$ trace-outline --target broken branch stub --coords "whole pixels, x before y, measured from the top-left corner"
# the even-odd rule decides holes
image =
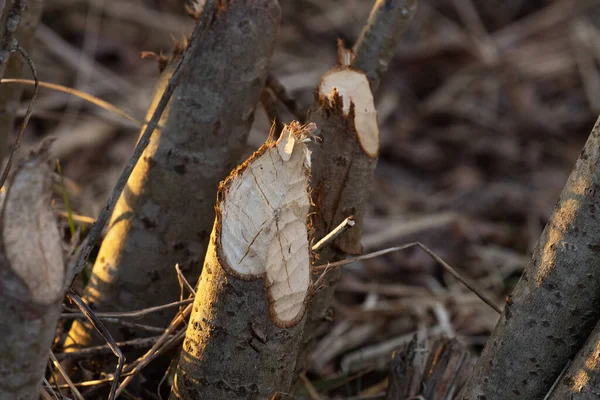
[[[66,285],[66,273],[59,230],[50,203],[52,181],[49,168],[40,158],[34,158],[24,163],[15,173],[9,185],[2,206],[0,226],[1,231],[0,258],[0,343],[0,399],[37,399],[46,365],[48,352],[54,337]]]
[[[172,399],[205,399],[269,398],[275,393],[289,391],[296,355],[302,332],[302,321],[310,293],[310,257],[308,237],[310,200],[308,186],[310,155],[305,143],[306,136],[310,131],[296,123],[286,127],[278,141],[265,144],[225,180],[218,192],[215,223],[203,270],[197,286],[197,291],[171,395]]]

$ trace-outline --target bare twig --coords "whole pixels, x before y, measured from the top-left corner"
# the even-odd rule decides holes
[[[161,311],[165,309],[176,307],[189,304],[193,302],[193,299],[188,299],[184,300],[178,301],[158,306],[152,307],[141,310],[126,312],[113,312],[95,313],[95,316],[100,319],[105,318],[140,318],[148,314],[155,312]],[[79,313],[63,313],[60,318],[69,319],[86,319],[85,314]]]
[[[70,352],[57,354],[56,358],[60,360],[75,359],[81,359],[90,358],[99,355],[109,354],[112,350],[109,345],[102,345],[100,346],[95,346]],[[159,336],[153,336],[155,337],[142,338],[138,338],[122,342],[116,342],[120,349],[126,347],[134,349],[142,349],[152,345],[161,337]]]
[[[125,358],[118,346],[108,331],[89,308],[73,290],[69,290],[67,297],[76,304],[87,318],[87,319],[103,338],[112,351],[118,359],[117,366],[114,376],[115,377],[109,395],[109,400],[114,400],[117,396],[116,392],[118,384],[118,381],[122,372],[125,361]]]
[[[171,335],[187,318],[191,312],[192,308],[192,304],[188,304],[184,310],[174,318],[161,337],[156,342],[151,349],[142,356],[137,362],[127,366],[124,372],[131,372],[131,374],[124,379],[117,391],[117,396],[124,390],[131,381],[135,375],[156,357],[158,351],[164,344],[168,345],[177,340],[182,340],[185,335],[185,329],[184,329],[176,335],[172,336]]]
[[[175,267],[179,281],[183,283],[190,293],[194,296],[196,296],[196,293],[194,289],[185,277],[182,272],[179,266],[179,264],[176,264]],[[189,299],[192,300],[194,299]]]
[[[312,247],[312,251],[314,252],[318,251],[327,245],[328,245],[347,230],[355,225],[355,222],[353,216],[350,216],[345,219],[335,228],[329,233],[320,240]]]
[[[59,372],[65,381],[68,387],[76,398],[79,400],[85,400],[81,393],[79,391],[74,384],[58,360],[55,356],[52,351],[49,351],[49,356],[51,360],[53,365]]]
[[[313,272],[324,271],[332,268],[336,268],[359,261],[373,258],[393,252],[404,250],[413,247],[418,247],[431,257],[431,258],[437,262],[449,273],[460,282],[464,285],[499,314],[501,313],[501,309],[480,290],[475,287],[470,281],[463,277],[452,267],[423,244],[418,242],[411,243],[378,251],[339,261],[313,267]]]

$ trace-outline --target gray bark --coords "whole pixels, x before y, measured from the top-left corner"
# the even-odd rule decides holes
[[[264,280],[246,281],[228,275],[218,261],[216,246],[213,242],[209,248],[202,274],[198,284],[197,294],[179,361],[170,399],[194,400],[199,399],[268,399],[279,391],[287,392],[291,385],[298,346],[302,332],[301,324],[289,329],[281,329],[274,326],[270,319]]]
[[[313,218],[314,238],[320,239],[336,227],[347,217],[354,216],[355,225],[318,253],[318,264],[324,264],[345,259],[347,255],[361,254],[360,240],[365,213],[378,156],[373,157],[366,153],[360,143],[354,126],[353,115],[346,116],[342,110],[342,102],[338,95],[333,105],[317,94],[314,105],[310,111],[308,120],[315,123],[319,129],[321,140],[317,141],[311,149],[313,153],[313,162],[310,182],[315,213]],[[328,272],[309,304],[305,324],[303,341],[297,364],[298,369],[305,367],[305,358],[314,338],[327,327],[327,316],[337,283],[341,277],[342,269],[338,268]],[[320,275],[314,275],[313,281],[319,280]]]
[[[66,289],[66,275],[60,237],[54,214],[50,207],[51,187],[52,181],[49,168],[40,159],[34,159],[19,167],[9,184],[7,194],[3,204],[0,225],[2,236],[0,250],[0,400],[33,400],[38,398],[50,347],[55,334],[63,297]]]
[[[255,108],[266,79],[268,66],[278,30],[280,10],[276,0],[245,0],[226,4],[219,1],[208,1],[200,18],[214,14],[207,33],[200,40],[190,43],[192,54],[189,65],[171,101],[165,126],[153,135],[151,141],[133,172],[113,212],[107,233],[94,266],[91,280],[83,298],[97,309],[105,311],[119,311],[144,308],[177,300],[181,292],[174,266],[178,263],[189,282],[198,281],[214,218],[214,200],[218,185],[237,164],[253,120]],[[89,327],[78,324],[72,331],[78,344],[90,343]],[[155,313],[142,321],[152,325],[166,325],[173,316],[168,313]],[[124,335],[116,335],[118,341]]]
[[[473,374],[457,398],[462,399],[494,400],[515,399],[542,399],[561,372],[568,361],[574,357],[594,327],[600,316],[600,275],[597,268],[600,263],[600,226],[598,222],[600,207],[600,123],[600,118],[596,123],[584,148],[572,171],[528,265],[509,299],[500,319],[478,361]]]
[[[548,400],[561,400],[565,399],[574,400],[597,400],[600,396],[600,359],[598,351],[600,346],[600,322],[592,332],[588,339],[564,374],[560,379]]]
[[[265,144],[246,162],[232,173],[219,189],[216,219],[203,270],[197,286],[196,295],[170,398],[187,400],[268,399],[280,392],[287,393],[291,386],[298,347],[302,336],[302,312],[298,313],[296,321],[287,320],[284,328],[279,328],[282,321],[276,307],[272,307],[271,287],[277,286],[277,279],[269,282],[269,267],[274,261],[285,265],[288,282],[298,269],[304,271],[308,289],[310,263],[306,223],[309,207],[309,199],[306,170],[294,170],[305,162],[306,153],[298,148],[305,145],[297,141],[290,159],[292,172],[271,153],[274,147],[272,143]],[[262,216],[263,224],[251,224],[258,232],[255,237],[245,237],[239,219],[227,219],[227,215],[244,207],[246,199],[233,194],[239,187],[251,195],[247,200],[248,206],[244,213]],[[263,196],[269,206],[278,207],[275,201],[280,195],[284,196],[280,216],[293,207],[293,219],[278,220],[277,214],[266,213],[259,205]],[[245,248],[247,254],[265,268],[264,272],[242,273],[241,260],[237,261],[234,254],[243,254]],[[296,238],[288,237],[290,247],[283,236],[292,235],[294,231],[284,228],[298,223],[304,227]],[[276,228],[274,239],[264,242],[256,240],[264,229],[265,236]],[[260,186],[265,179],[276,175],[280,169],[274,185]],[[271,243],[276,243],[278,237],[281,253],[272,253]],[[222,232],[236,232],[239,228],[239,237],[222,235]],[[256,162],[261,159],[271,160],[273,167]],[[298,254],[302,262],[292,262]],[[281,183],[281,175],[290,180]],[[292,250],[292,243],[299,243],[298,247]],[[229,236],[231,244],[224,241]],[[276,150],[282,151],[283,145]]]
[[[376,92],[383,76],[387,70],[395,52],[401,36],[408,28],[409,24],[416,12],[418,0],[377,0],[372,10],[367,23],[354,47],[356,55],[353,66],[365,72],[371,84],[372,91]]]
[[[11,134],[14,128],[16,114],[20,101],[23,89],[22,85],[16,85],[0,85],[0,125],[2,132],[0,135],[0,161],[8,154],[8,146]],[[30,54],[33,45],[34,33],[42,12],[44,0],[30,0],[24,3],[24,8],[20,19],[20,23],[15,35],[20,45]],[[22,57],[18,54],[12,54],[8,60],[4,74],[1,78],[20,78],[24,76],[24,68],[25,63]]]

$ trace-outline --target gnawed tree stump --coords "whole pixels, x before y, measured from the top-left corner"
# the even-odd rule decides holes
[[[1,234],[0,257],[0,400],[33,400],[38,398],[51,344],[56,332],[56,328],[66,287],[66,274],[60,235],[54,214],[50,207],[51,188],[52,180],[50,170],[42,159],[36,157],[26,162],[17,169],[9,183],[2,207],[0,221]]]
[[[314,238],[321,239],[349,216],[353,216],[355,225],[318,253],[318,262],[322,264],[343,259],[348,255],[355,255],[361,253],[360,240],[365,212],[379,152],[379,133],[374,102],[367,77],[364,73],[350,67],[352,54],[340,45],[339,65],[324,75],[315,96],[315,101],[308,118],[318,126],[317,134],[319,138],[311,148],[313,152],[313,162],[311,184],[313,190],[314,212]],[[306,353],[314,336],[323,328],[324,319],[331,303],[336,284],[340,278],[342,269],[335,269],[327,273],[311,302],[306,320],[302,354],[299,359],[298,367],[302,367]],[[314,275],[313,280],[319,279],[319,275]]]
[[[278,392],[289,392],[298,348],[302,333],[302,322],[310,292],[310,252],[308,242],[308,218],[310,203],[308,180],[310,168],[310,154],[305,144],[309,130],[293,123],[284,129],[277,143],[268,142],[231,174],[221,186],[218,193],[215,223],[203,270],[197,286],[197,292],[172,390],[171,399],[266,399]]]

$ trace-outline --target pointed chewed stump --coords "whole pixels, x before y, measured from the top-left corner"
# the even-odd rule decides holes
[[[267,142],[224,181],[218,192],[215,223],[202,274],[198,282],[197,293],[171,395],[171,399],[224,399],[269,398],[275,393],[288,391],[292,380],[295,358],[301,336],[302,323],[310,291],[310,254],[308,236],[310,199],[308,188],[310,165],[310,153],[305,144],[313,130],[313,126],[304,127],[295,122],[285,127],[278,142]]]

